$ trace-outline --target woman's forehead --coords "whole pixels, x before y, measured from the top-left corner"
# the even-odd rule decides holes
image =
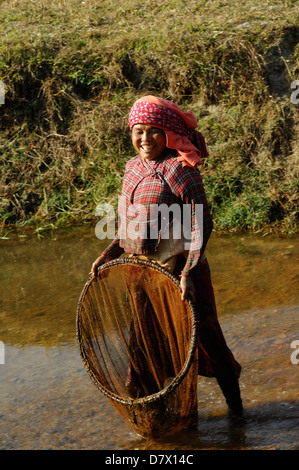
[[[141,130],[152,130],[150,129],[157,130],[161,130],[161,131],[163,130],[159,128],[148,124],[138,123],[133,126],[133,131],[134,129]]]

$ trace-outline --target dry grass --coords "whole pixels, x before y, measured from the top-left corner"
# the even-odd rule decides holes
[[[1,209],[3,231],[10,224],[19,225],[29,224],[38,228],[58,226],[92,220],[97,203],[106,201],[116,204],[125,162],[133,153],[127,131],[127,112],[136,98],[150,92],[176,101],[185,109],[191,109],[197,116],[200,128],[205,134],[211,155],[203,170],[206,188],[218,230],[246,230],[291,233],[296,229],[298,194],[298,107],[290,102],[291,82],[299,78],[298,15],[297,1],[289,1],[174,1],[151,0],[140,2],[129,0],[124,2],[67,0],[54,2],[21,0],[1,2],[0,19],[4,27],[0,45],[0,78],[6,85],[5,105],[0,106],[1,130]]]

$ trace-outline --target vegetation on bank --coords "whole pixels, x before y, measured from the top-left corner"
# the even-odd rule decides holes
[[[116,207],[125,163],[134,154],[127,129],[127,118],[130,107],[138,97],[150,93],[175,101],[184,109],[189,109],[198,117],[199,129],[205,136],[210,156],[202,169],[207,194],[217,230],[292,234],[296,231],[298,196],[298,104],[291,102],[291,83],[299,77],[299,34],[297,1],[242,1],[152,0],[115,2],[108,0],[64,0],[48,1],[12,0],[1,2],[0,80],[5,84],[5,103],[0,106],[1,191],[0,210],[3,237],[10,227],[32,227],[37,231],[94,221],[96,205],[106,201]]]

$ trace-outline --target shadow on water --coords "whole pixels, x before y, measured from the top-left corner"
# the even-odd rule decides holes
[[[92,262],[106,245],[95,238],[91,230],[52,239],[31,240],[17,237],[0,242],[1,273],[0,278],[1,301],[0,321],[0,339],[5,345],[5,364],[0,364],[1,379],[0,388],[0,449],[94,449],[125,450],[141,449],[298,449],[298,364],[291,361],[292,351],[299,358],[291,347],[292,341],[299,340],[298,321],[298,257],[299,245],[297,239],[259,238],[247,236],[212,237],[207,251],[212,273],[220,321],[229,346],[243,367],[240,383],[245,409],[244,417],[237,421],[228,415],[226,405],[214,379],[198,378],[198,427],[180,433],[166,440],[146,440],[133,433],[103,395],[92,384],[83,366],[75,336],[75,319],[77,303]]]
[[[206,449],[213,450],[242,450],[261,449],[274,450],[278,449],[291,450],[298,449],[298,441],[296,434],[298,431],[298,407],[293,403],[287,403],[268,403],[261,406],[254,407],[244,411],[243,417],[235,417],[226,413],[218,416],[212,416],[199,420],[196,428],[185,430],[166,440],[160,439],[150,442],[144,439],[134,442],[132,446],[126,449],[136,449],[143,450],[150,449],[154,450],[159,449],[202,450]]]

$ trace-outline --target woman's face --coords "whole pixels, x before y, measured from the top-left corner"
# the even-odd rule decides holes
[[[143,124],[137,124],[133,126],[132,133],[132,143],[136,151],[138,152],[142,159],[147,161],[152,160],[156,158],[162,153],[166,146],[166,137],[162,129]]]

